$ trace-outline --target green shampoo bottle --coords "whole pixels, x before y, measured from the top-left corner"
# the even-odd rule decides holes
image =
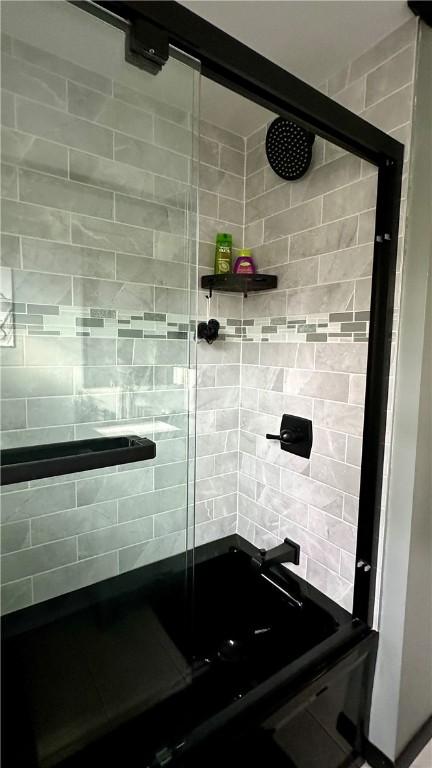
[[[232,235],[225,233],[218,233],[216,237],[215,263],[214,274],[229,274],[232,270]]]

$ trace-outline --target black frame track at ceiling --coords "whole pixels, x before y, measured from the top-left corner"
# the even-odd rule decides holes
[[[199,61],[201,74],[279,115],[296,122],[308,130],[377,166],[378,170],[370,326],[361,471],[353,615],[369,624],[373,623],[386,422],[400,202],[404,146],[390,136],[180,4],[169,0],[124,1],[102,2],[73,2],[78,6],[117,25],[147,22],[147,35],[153,26],[157,31],[156,38],[165,35],[165,42]],[[142,47],[151,53],[151,39],[142,39]]]

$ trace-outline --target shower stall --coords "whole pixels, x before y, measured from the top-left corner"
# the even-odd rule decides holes
[[[175,3],[75,2],[2,2],[2,200],[1,315],[2,481],[3,745],[5,766],[72,766],[128,764],[139,754],[142,766],[218,765],[224,759],[307,768],[312,763],[305,740],[327,755],[325,767],[361,765],[377,641],[373,619],[397,233],[403,147],[399,143]],[[281,182],[268,166],[264,149],[266,124],[279,115],[316,133],[311,170],[299,183]],[[263,107],[263,127],[247,138],[209,122],[200,112],[200,89],[204,77]],[[212,270],[215,236],[222,228],[233,234],[234,250],[251,246],[261,269],[256,278],[222,281]],[[294,448],[295,434],[279,426],[285,411],[298,424],[308,422],[306,453]],[[197,325],[212,318],[219,320],[219,337],[210,345],[198,336]]]

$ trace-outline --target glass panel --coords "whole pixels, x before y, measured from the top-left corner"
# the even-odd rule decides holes
[[[148,710],[188,683],[188,666],[171,632],[171,623],[182,628],[185,615],[188,513],[193,521],[193,453],[193,392],[189,387],[192,304],[191,280],[196,281],[196,167],[199,73],[194,62],[172,56],[156,77],[124,62],[125,32],[66,2],[2,3],[3,54],[2,79],[2,340],[2,449],[44,445],[43,456],[54,443],[139,436],[156,442],[156,458],[4,486],[2,496],[2,610],[9,615],[5,635],[14,634],[11,670],[35,735],[36,765],[54,765],[114,727]]]

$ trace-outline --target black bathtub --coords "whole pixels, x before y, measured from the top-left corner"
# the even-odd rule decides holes
[[[378,635],[284,567],[277,565],[263,570],[257,566],[254,547],[237,535],[195,549],[195,568],[185,568],[185,557],[177,556],[9,615],[3,621],[3,768],[44,768],[50,766],[174,766],[267,765],[289,768],[343,768],[360,765]]]

